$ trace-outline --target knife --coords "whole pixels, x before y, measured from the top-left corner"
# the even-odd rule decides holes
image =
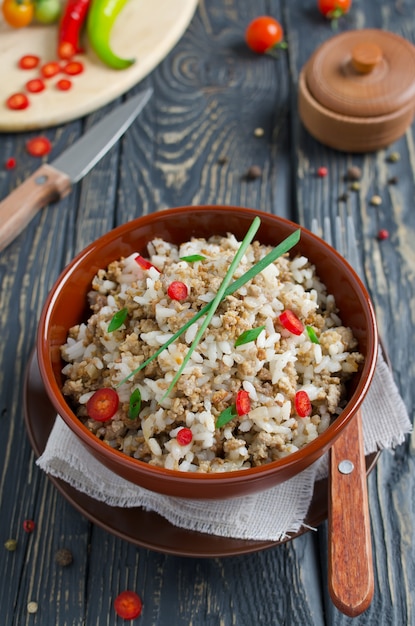
[[[14,239],[19,235],[39,210],[49,204],[66,196],[71,190],[73,185],[83,178],[91,169],[110,149],[124,133],[142,110],[152,95],[152,89],[147,89],[115,109],[96,124],[57,158],[49,164],[43,164],[28,178],[5,198],[0,204],[0,252]]]

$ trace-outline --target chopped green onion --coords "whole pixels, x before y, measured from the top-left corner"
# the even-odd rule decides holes
[[[112,332],[120,328],[126,319],[128,314],[128,312],[127,308],[122,308],[124,309],[119,310],[112,318],[109,324],[107,333],[108,332]]]
[[[256,340],[262,331],[266,327],[263,324],[262,326],[247,330],[242,333],[236,340],[234,344],[235,347],[251,342]]]
[[[194,350],[197,346],[200,340],[208,326],[215,312],[225,295],[225,291],[232,279],[233,275],[252,240],[259,228],[261,222],[259,217],[255,217],[248,231],[240,245],[216,294],[210,306],[209,310],[181,364],[163,398],[167,397],[180,377]]]
[[[228,423],[233,419],[238,416],[235,405],[231,405],[221,412],[217,419],[216,424],[216,428],[220,428],[227,424]]]
[[[308,325],[307,324],[306,329],[308,336],[312,343],[319,344],[319,339],[313,327]]]
[[[271,264],[286,253],[298,243],[301,234],[301,230],[297,229],[246,272],[230,285],[225,292],[224,297],[232,294],[253,278]],[[187,329],[208,312],[212,303],[213,302],[209,302],[187,322],[180,329],[146,360],[142,363],[117,384],[116,388],[119,387],[144,368],[155,359],[170,345],[184,333]]]
[[[139,414],[141,407],[141,393],[139,388],[136,388],[130,397],[128,415],[129,419],[133,420],[137,418]]]
[[[204,255],[195,254],[194,255],[184,256],[185,257],[180,257],[180,261],[181,260],[191,263],[205,260],[206,257],[202,256]]]

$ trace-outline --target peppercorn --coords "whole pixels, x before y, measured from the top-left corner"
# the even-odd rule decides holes
[[[370,203],[375,206],[380,206],[382,203],[382,199],[379,195],[375,195],[371,197]]]
[[[339,202],[344,202],[348,200],[349,194],[345,192],[339,196],[338,199]]]
[[[346,178],[350,181],[355,181],[360,180],[362,175],[362,171],[360,167],[356,166],[350,166],[347,171]]]
[[[398,162],[400,159],[401,158],[399,153],[397,152],[393,152],[388,155],[387,160],[390,162]]]
[[[73,556],[70,550],[66,548],[61,548],[56,552],[55,556],[55,560],[57,564],[63,567],[65,567],[71,564],[73,560]]]
[[[30,601],[27,605],[27,609],[28,613],[33,614],[37,612],[38,608],[38,603],[34,601]]]
[[[392,176],[394,177],[390,177],[387,182],[389,183],[387,184],[393,185],[397,184],[399,179],[398,178],[397,176]]]
[[[259,127],[254,130],[254,136],[258,137],[262,137],[264,134],[264,129]]]
[[[8,539],[4,544],[5,548],[9,551],[15,551],[17,547],[17,541],[14,539]]]
[[[262,175],[262,171],[260,167],[255,165],[252,165],[247,171],[244,178],[248,181],[251,181],[261,177]]]
[[[220,156],[217,161],[219,165],[224,165],[229,162],[228,161],[229,159],[225,156]]]

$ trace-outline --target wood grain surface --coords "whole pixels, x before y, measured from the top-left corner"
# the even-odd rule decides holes
[[[122,139],[68,196],[38,213],[22,234],[0,254],[0,308],[2,339],[0,345],[1,435],[0,442],[0,542],[2,574],[0,584],[1,623],[10,626],[113,626],[125,623],[115,617],[112,605],[115,595],[128,587],[140,592],[145,609],[136,623],[148,626],[345,626],[352,623],[361,626],[414,626],[415,526],[415,481],[414,440],[410,438],[394,452],[384,451],[368,482],[375,580],[373,601],[365,613],[351,620],[330,602],[327,577],[327,524],[288,543],[251,555],[209,559],[182,558],[137,548],[90,523],[67,502],[38,468],[24,429],[22,392],[26,365],[35,342],[37,323],[46,295],[62,268],[84,247],[112,227],[142,214],[181,205],[208,203],[240,204],[286,216],[310,228],[312,219],[352,214],[358,235],[360,256],[396,381],[412,418],[415,398],[414,270],[415,266],[415,170],[414,125],[393,145],[376,153],[356,155],[334,151],[316,142],[303,128],[298,118],[297,89],[299,72],[316,47],[333,35],[330,24],[319,16],[314,0],[201,0],[188,30],[162,63],[130,93],[150,85],[154,90],[152,101]],[[355,2],[349,14],[339,22],[338,31],[366,27],[387,29],[415,42],[415,21],[412,1]],[[38,168],[40,161],[26,155],[25,141],[38,132],[0,134],[0,199],[4,197]],[[254,55],[244,46],[243,33],[248,22],[259,14],[271,14],[282,22],[289,48],[276,58]],[[97,120],[120,103],[121,97],[86,117],[43,131],[53,144],[50,162]],[[73,553],[73,565],[62,569],[53,561],[57,548],[68,547]],[[354,191],[344,177],[351,164],[362,168],[360,184]],[[247,181],[245,174],[252,164],[261,168],[261,177]],[[32,535],[22,531],[23,519],[34,519],[37,525]],[[16,552],[9,552],[2,546],[8,538],[18,539]],[[26,612],[29,600],[39,603],[36,615]],[[380,228],[389,230],[389,238],[379,242],[377,235]],[[319,166],[327,166],[329,175],[321,179],[316,173]],[[14,170],[3,167],[11,156],[17,161]],[[370,203],[374,195],[382,199],[378,206]],[[389,159],[392,152],[399,154],[399,160]]]

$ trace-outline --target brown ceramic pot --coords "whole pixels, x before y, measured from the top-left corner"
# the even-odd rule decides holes
[[[62,383],[60,347],[66,340],[68,329],[87,317],[86,296],[95,273],[111,261],[138,251],[145,254],[147,242],[154,237],[161,237],[173,243],[180,243],[192,237],[208,237],[214,234],[224,235],[229,232],[242,239],[256,214],[261,217],[261,227],[256,236],[262,243],[275,245],[299,227],[295,224],[279,217],[245,208],[218,206],[193,206],[162,211],[136,219],[111,231],[90,245],[73,260],[62,273],[51,290],[43,309],[39,325],[37,347],[40,371],[47,393],[57,412],[87,449],[106,466],[127,480],[153,491],[177,497],[206,499],[235,497],[271,487],[288,479],[306,468],[329,449],[348,423],[353,419],[369,388],[375,369],[378,342],[375,317],[368,293],[356,273],[336,251],[306,229],[302,229],[300,241],[293,252],[304,254],[318,269],[318,273],[330,292],[334,294],[343,322],[351,327],[359,343],[359,350],[365,355],[365,362],[360,373],[354,377],[347,406],[326,431],[302,449],[282,459],[267,465],[246,470],[216,474],[192,474],[155,467],[129,457],[110,448],[89,431],[72,412],[61,391]]]

